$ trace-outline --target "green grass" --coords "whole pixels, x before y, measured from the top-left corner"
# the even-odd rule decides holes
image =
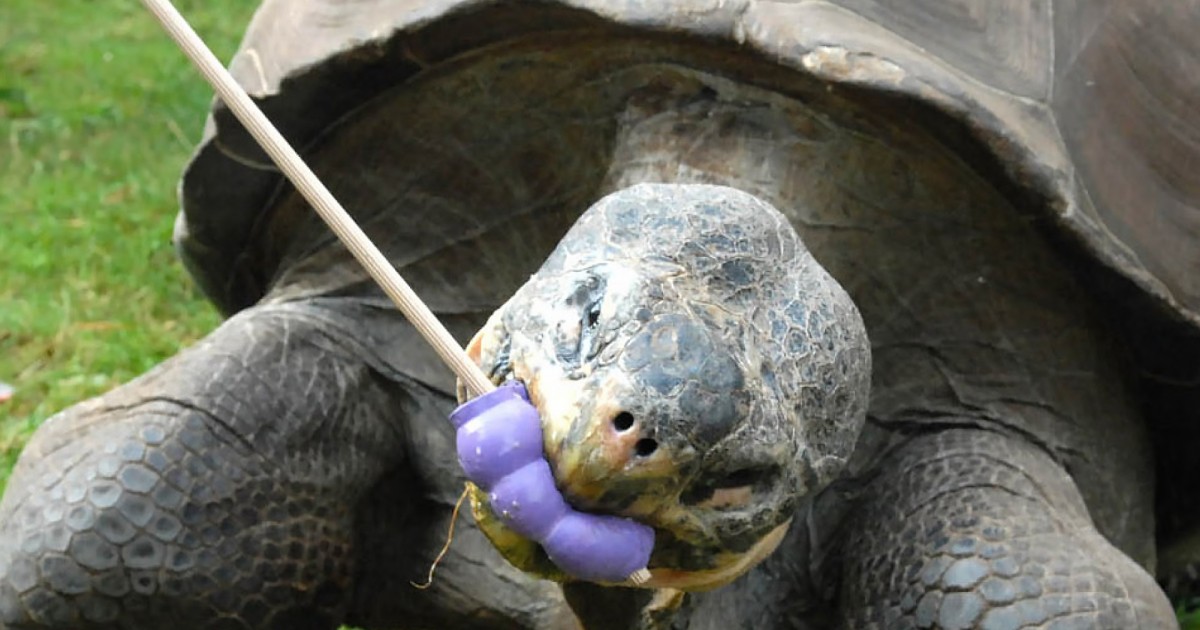
[[[0,379],[16,388],[13,399],[0,403],[0,495],[23,444],[42,421],[63,407],[103,392],[138,375],[214,328],[220,316],[200,295],[176,259],[170,240],[176,205],[175,189],[179,174],[200,136],[212,92],[140,4],[129,0],[3,0],[0,9]],[[174,2],[222,60],[229,59],[256,4],[246,0],[178,0]]]
[[[0,494],[20,448],[43,419],[67,405],[102,392],[142,372],[212,328],[220,318],[202,299],[176,259],[169,239],[176,210],[175,186],[178,176],[200,134],[212,92],[139,3],[126,0],[6,0],[0,4],[0,294],[0,380],[16,387],[15,397],[0,405]],[[255,4],[238,0],[188,0],[177,4],[222,59],[229,59]]]
[[[1198,602],[1195,609],[1189,611],[1181,606],[1177,611],[1182,630],[1200,630],[1200,602]]]

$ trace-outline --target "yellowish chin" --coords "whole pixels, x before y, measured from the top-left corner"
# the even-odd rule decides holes
[[[775,551],[784,538],[791,523],[790,519],[761,538],[751,549],[739,554],[728,554],[717,568],[697,571],[684,571],[667,568],[650,568],[651,578],[640,586],[644,588],[662,589],[666,588],[692,592],[711,590],[729,583],[742,575]]]

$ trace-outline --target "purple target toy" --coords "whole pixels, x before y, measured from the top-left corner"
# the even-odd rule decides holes
[[[631,581],[639,583],[646,579],[646,568],[655,541],[653,528],[622,517],[577,512],[566,502],[557,488],[549,465],[543,456],[541,423],[536,409],[531,403],[523,384],[513,381],[458,407],[449,417],[457,431],[457,454],[467,477],[486,492],[492,511],[510,529],[540,544],[554,563],[571,576],[588,581],[616,583]]]

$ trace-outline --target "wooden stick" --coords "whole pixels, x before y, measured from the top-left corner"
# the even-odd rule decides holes
[[[155,15],[164,28],[215,90],[219,96],[352,254],[435,350],[439,356],[464,383],[474,397],[493,390],[494,386],[368,237],[271,123],[190,26],[169,0],[143,0],[143,4]]]

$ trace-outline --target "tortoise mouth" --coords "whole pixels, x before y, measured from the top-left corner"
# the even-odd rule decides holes
[[[571,505],[582,511],[616,514],[636,519],[660,532],[650,564],[652,578],[646,587],[702,590],[718,587],[737,578],[775,551],[787,530],[790,518],[764,532],[752,533],[746,527],[770,510],[761,503],[773,501],[782,471],[772,466],[742,469],[710,479],[696,471],[700,456],[691,445],[648,437],[638,430],[643,417],[636,408],[619,404],[622,386],[604,374],[590,373],[583,377],[558,367],[551,359],[529,349],[524,338],[516,340],[498,317],[474,337],[468,351],[496,384],[515,378],[523,382],[542,419],[544,452],[560,491]],[[514,543],[514,535],[487,532],[503,556],[528,558],[529,551],[516,549],[532,542]],[[719,532],[728,529],[740,532],[726,541]],[[599,422],[580,421],[589,417],[601,418]]]
[[[697,569],[681,569],[655,565],[653,556],[650,569],[651,577],[642,587],[647,588],[672,588],[685,591],[706,591],[726,585],[747,572],[772,554],[784,540],[792,522],[791,518],[770,531],[745,552],[715,551],[708,560],[709,567]]]

